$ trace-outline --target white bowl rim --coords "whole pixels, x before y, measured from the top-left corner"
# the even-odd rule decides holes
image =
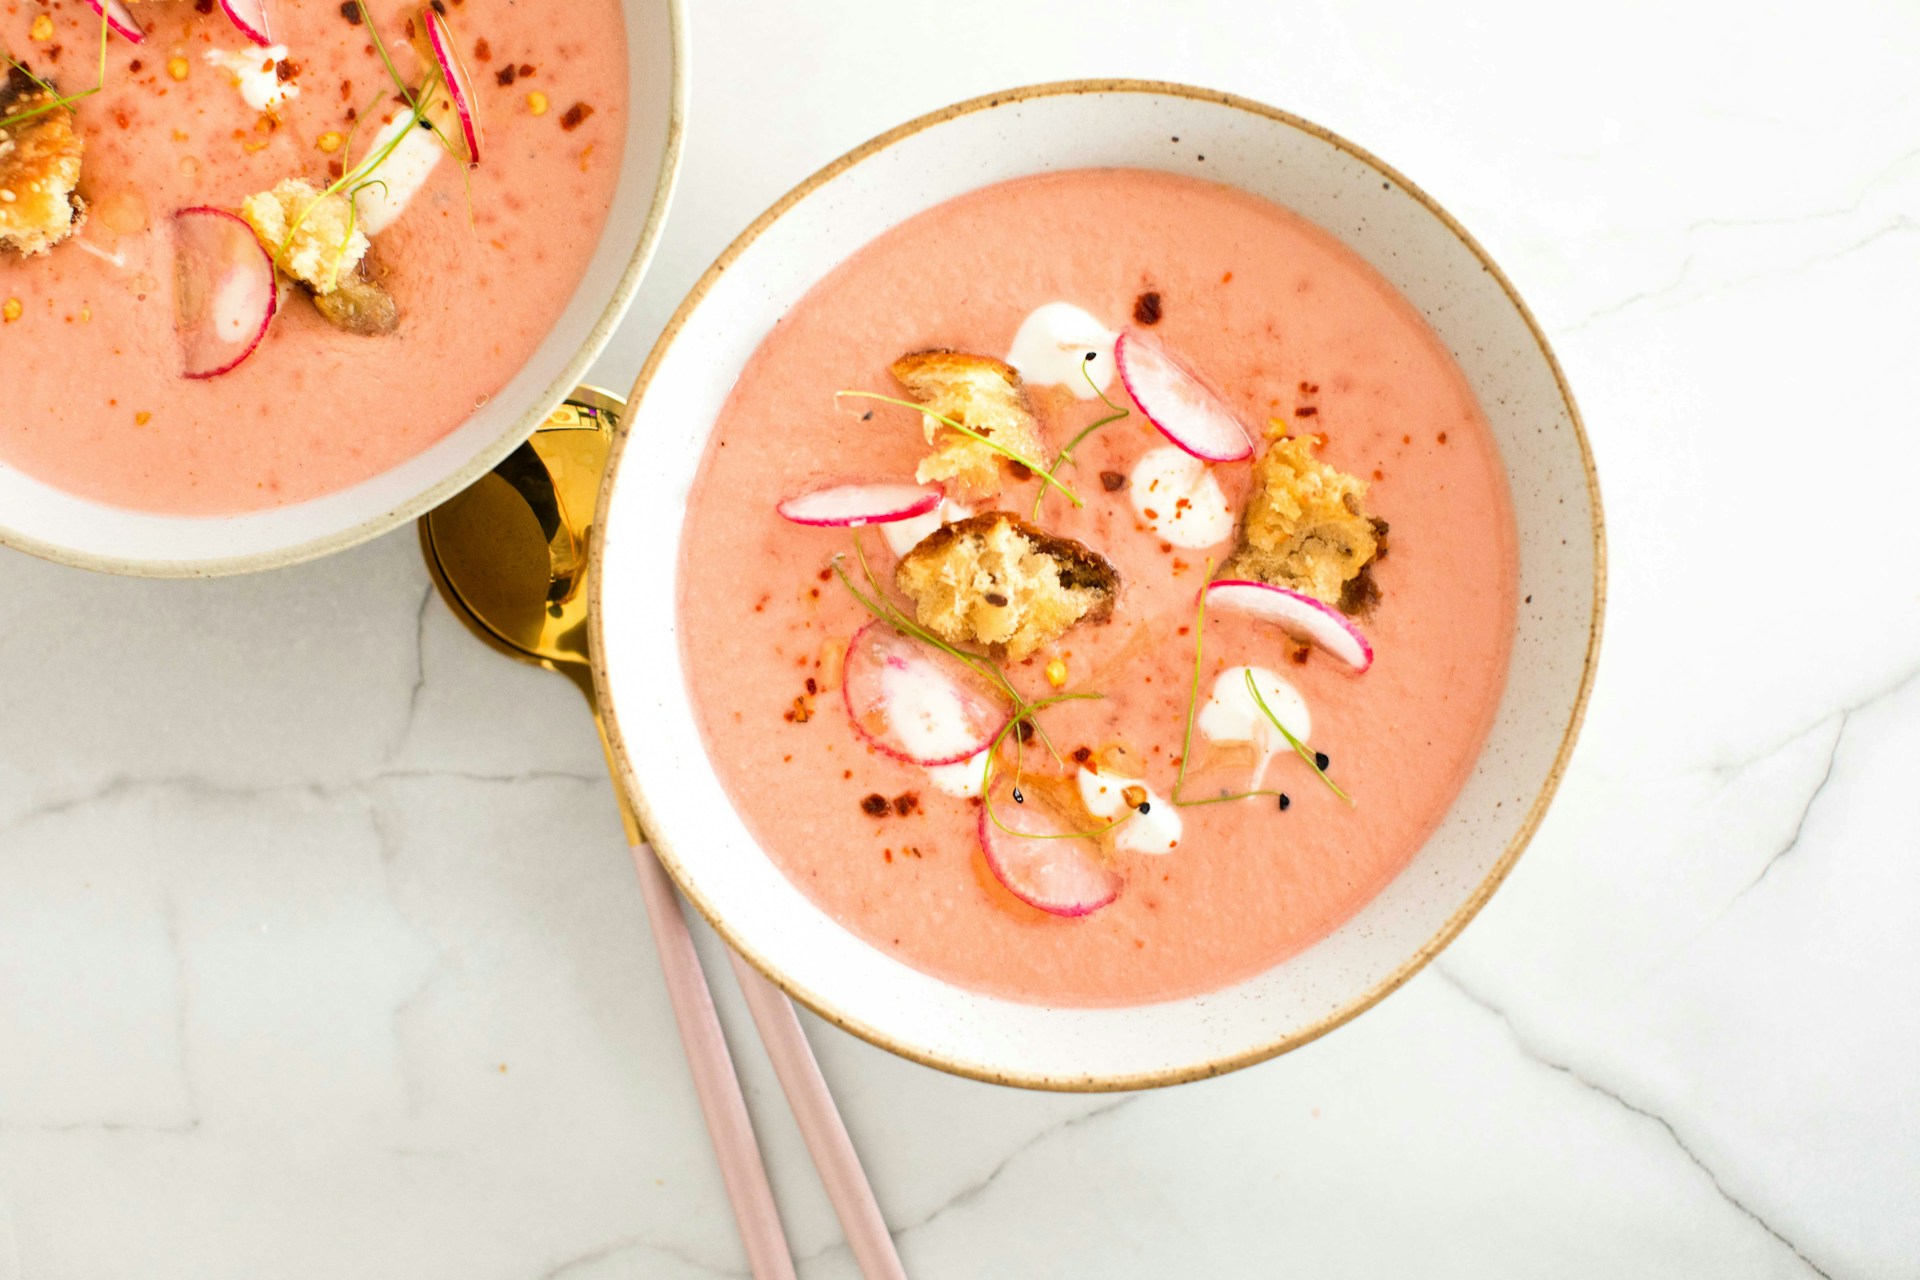
[[[650,382],[687,320],[716,282],[764,231],[809,194],[843,172],[913,134],[960,116],[1055,95],[1120,93],[1166,95],[1214,103],[1273,120],[1310,134],[1385,174],[1412,196],[1480,261],[1522,318],[1553,378],[1577,440],[1592,512],[1593,608],[1579,686],[1553,763],[1516,833],[1478,886],[1430,938],[1374,986],[1331,1013],[1279,1039],[1206,1062],[1119,1076],[1057,1076],[983,1067],[904,1043],[878,1027],[848,1016],[822,995],[788,979],[715,911],[666,838],[659,837],[609,696],[600,590],[605,579],[603,540],[593,542],[589,572],[591,664],[605,744],[620,787],[653,850],[689,901],[729,946],[770,981],[830,1024],[910,1061],[987,1083],[1050,1091],[1098,1093],[1161,1087],[1220,1075],[1271,1059],[1313,1041],[1367,1011],[1418,973],[1466,927],[1505,879],[1543,820],[1568,765],[1585,716],[1599,659],[1607,590],[1605,521],[1596,466],[1578,406],[1551,343],[1508,276],[1470,233],[1427,192],[1370,151],[1303,117],[1240,95],[1169,81],[1116,78],[1045,82],[977,96],[916,117],[843,154],[792,188],[738,235],[691,288],[659,336],[627,397],[627,410],[613,443],[596,510],[607,512],[633,422]]]
[[[680,170],[690,93],[689,30],[684,0],[666,0],[671,41],[668,132],[647,216],[633,251],[588,338],[532,404],[505,432],[488,442],[455,471],[405,501],[345,529],[292,545],[258,553],[167,561],[138,560],[84,552],[19,533],[0,522],[0,545],[61,565],[120,576],[168,579],[230,576],[288,567],[328,556],[377,538],[419,517],[471,486],[530,436],[587,374],[625,317],[658,246]]]

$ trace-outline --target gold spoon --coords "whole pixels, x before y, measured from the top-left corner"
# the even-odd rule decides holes
[[[492,472],[418,521],[422,548],[432,578],[455,615],[482,640],[507,655],[572,679],[591,705],[604,750],[606,737],[589,661],[587,572],[598,492],[624,402],[605,391],[582,387]],[[675,889],[645,839],[616,779],[616,792],[683,1045],[756,1280],[794,1277],[793,1265],[739,1085]],[[904,1273],[867,1180],[789,1000],[759,972],[729,950],[736,977],[863,1274],[871,1280],[904,1280]]]

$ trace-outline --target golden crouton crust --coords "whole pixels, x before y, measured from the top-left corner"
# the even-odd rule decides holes
[[[1079,541],[1051,534],[1005,511],[990,511],[945,524],[920,541],[897,565],[895,584],[914,601],[919,623],[949,642],[981,644],[1017,662],[1081,622],[1104,622],[1111,616],[1119,586],[1119,574],[1109,561]]]
[[[906,390],[930,412],[952,419],[1020,456],[1043,462],[1039,428],[1018,372],[1001,360],[936,348],[903,356],[893,363],[890,371]],[[922,421],[927,441],[936,447],[918,466],[915,477],[922,483],[942,482],[951,496],[976,501],[997,495],[1003,482],[1003,469],[1015,466],[1002,454],[981,442],[927,418]]]
[[[370,241],[356,223],[349,198],[339,193],[326,194],[305,179],[284,179],[271,189],[245,198],[240,214],[252,227],[282,272],[307,285],[316,296],[331,293],[358,265],[369,249]]]
[[[43,253],[75,232],[84,222],[85,203],[76,193],[85,145],[74,129],[72,111],[62,105],[0,130],[0,250],[12,249],[29,256]],[[9,67],[0,85],[0,120],[28,111],[58,98],[17,67]]]
[[[1268,448],[1255,465],[1255,483],[1242,520],[1238,546],[1219,571],[1220,578],[1256,580],[1292,589],[1351,612],[1365,608],[1378,596],[1366,571],[1384,548],[1385,523],[1371,519],[1361,505],[1368,488],[1362,480],[1315,460],[1310,437],[1286,437],[1283,428],[1274,428]]]

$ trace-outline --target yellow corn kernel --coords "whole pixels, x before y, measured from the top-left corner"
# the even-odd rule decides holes
[[[45,42],[51,39],[54,33],[54,27],[50,17],[44,13],[37,16],[32,23],[29,32],[30,38],[35,41]]]
[[[545,114],[548,109],[549,103],[547,96],[539,91],[532,91],[527,96],[527,103],[530,113],[536,116]]]
[[[138,411],[134,416],[136,425],[143,426],[150,422],[152,417],[152,413],[147,411]]]
[[[185,57],[175,56],[168,59],[167,68],[169,76],[176,81],[185,81],[190,74],[191,64]]]
[[[1068,676],[1068,668],[1066,662],[1058,657],[1049,661],[1045,669],[1046,678],[1051,686],[1056,689],[1063,688],[1067,682]]]
[[[341,133],[330,131],[318,137],[317,144],[322,151],[330,154],[339,151],[344,144],[344,138]]]
[[[0,321],[7,323],[12,323],[20,319],[23,311],[23,305],[17,297],[9,297],[0,307]]]

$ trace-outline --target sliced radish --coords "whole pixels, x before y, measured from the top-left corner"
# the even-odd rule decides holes
[[[777,507],[780,515],[793,522],[810,526],[849,527],[897,522],[926,514],[939,505],[943,495],[940,489],[902,483],[842,485],[818,490],[782,501]]]
[[[455,48],[451,31],[438,11],[430,7],[426,11],[426,28],[430,47],[441,69],[448,92],[458,116],[468,152],[469,167],[480,164],[481,148],[481,132],[476,111],[477,98],[466,70]]]
[[[1037,795],[1025,794],[1023,803],[1014,801],[1015,785],[1006,774],[995,777],[992,787],[992,814],[983,805],[979,820],[979,839],[991,872],[1017,898],[1047,913],[1065,917],[1084,917],[1115,901],[1124,880],[1101,860],[1098,846],[1091,838],[1075,836],[1070,821],[1044,804]]]
[[[862,628],[850,641],[843,672],[843,697],[854,728],[878,749],[895,758],[923,766],[947,765],[966,760],[990,746],[1010,717],[1006,705],[964,663],[877,620]]]
[[[1200,379],[1136,329],[1123,331],[1115,345],[1115,361],[1127,390],[1146,416],[1172,443],[1196,457],[1211,462],[1240,461],[1251,456],[1254,448],[1244,428],[1220,396]]]
[[[272,44],[266,9],[266,0],[220,0],[221,7],[233,25],[255,45],[265,47]]]
[[[1207,589],[1210,604],[1246,613],[1276,624],[1297,638],[1314,643],[1360,672],[1367,671],[1373,660],[1373,650],[1364,635],[1336,610],[1307,595],[1258,581],[1222,580],[1211,583]]]
[[[206,207],[182,209],[175,215],[176,317],[185,345],[185,377],[204,380],[228,373],[255,352],[277,311],[277,287],[273,261],[246,221],[228,211]]]
[[[86,0],[89,6],[97,16],[103,17],[114,32],[131,43],[140,45],[145,39],[144,31],[127,6],[120,0]]]

